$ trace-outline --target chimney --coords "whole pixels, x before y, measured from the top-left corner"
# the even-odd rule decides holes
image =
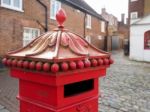
[[[129,24],[129,18],[126,18],[126,24]]]
[[[106,9],[104,8],[102,8],[102,13],[105,13],[106,11]]]
[[[121,21],[124,25],[125,20],[124,22],[125,16],[124,12],[122,15],[121,13]]]

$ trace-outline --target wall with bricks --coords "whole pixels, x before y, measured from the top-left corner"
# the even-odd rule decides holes
[[[133,12],[138,12],[138,18],[145,16],[144,15],[144,0],[139,0],[132,2],[129,0],[129,19],[130,17],[130,13]]]

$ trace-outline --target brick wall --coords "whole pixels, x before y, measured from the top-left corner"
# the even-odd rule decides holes
[[[17,49],[21,47],[22,47],[23,41],[23,28],[26,27],[36,28],[40,29],[40,33],[42,33],[45,31],[44,30],[41,25],[36,21],[38,21],[43,25],[45,25],[45,12],[43,7],[35,0],[23,0],[23,12],[16,11],[9,9],[1,7],[0,8],[0,52],[0,56],[11,50]],[[100,35],[104,36],[106,34],[101,32],[100,20],[95,17],[92,17],[92,29],[85,29],[85,32],[84,29],[84,25],[85,19],[84,21],[85,13],[77,11],[77,10],[63,3],[62,2],[62,7],[66,12],[68,16],[65,24],[65,28],[69,29],[69,30],[78,34],[84,37],[84,36],[89,35],[92,37],[92,44],[98,48],[104,49],[104,44],[103,40],[99,40],[98,37]],[[49,26],[48,24],[49,30],[51,30],[57,26],[57,24],[55,20],[50,19],[50,1],[48,0],[42,0],[42,2],[46,4],[48,8],[48,20]]]
[[[130,13],[133,12],[138,12],[138,18],[145,16],[144,15],[144,0],[140,0],[132,2],[130,2],[130,0],[129,1],[129,19],[130,17]]]
[[[106,33],[101,32],[101,22],[96,18],[92,18],[92,24],[91,29],[86,29],[86,37],[87,35],[91,37],[91,44],[92,44],[96,47],[100,49],[104,49],[104,35],[105,37]],[[100,39],[97,37],[101,36],[103,38]]]

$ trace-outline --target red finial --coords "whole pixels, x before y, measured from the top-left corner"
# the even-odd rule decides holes
[[[56,17],[57,21],[59,25],[58,27],[61,28],[63,28],[63,24],[66,19],[66,14],[64,10],[62,9],[61,9],[57,12]]]

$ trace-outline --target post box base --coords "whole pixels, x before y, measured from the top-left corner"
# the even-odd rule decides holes
[[[50,107],[51,106],[41,104],[37,102],[33,101],[29,99],[21,98],[19,98],[20,102],[20,112],[98,112],[98,96],[96,97],[90,98],[86,100],[79,102],[78,103],[66,106],[67,107],[60,108],[56,109],[58,108]]]

